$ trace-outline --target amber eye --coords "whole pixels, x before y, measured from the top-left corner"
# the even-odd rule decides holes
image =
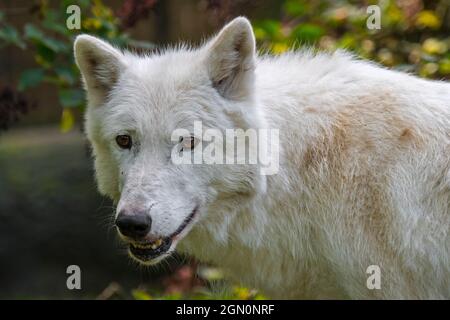
[[[120,147],[124,149],[130,149],[132,145],[132,141],[131,136],[127,135],[118,135],[116,138],[116,142],[118,145]]]
[[[191,136],[192,137],[183,137],[180,139],[181,147],[181,151],[188,150],[190,150],[194,148],[196,143],[196,141],[195,137]]]

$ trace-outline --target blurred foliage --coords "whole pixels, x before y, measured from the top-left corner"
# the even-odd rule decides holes
[[[73,40],[78,33],[88,33],[102,38],[118,46],[128,45],[137,49],[144,48],[152,48],[152,43],[133,41],[121,28],[121,22],[111,9],[100,0],[91,1],[87,0],[66,0],[60,1],[58,7],[50,6],[48,0],[41,0],[30,8],[31,13],[38,17],[39,24],[27,23],[22,30],[18,30],[7,21],[4,13],[0,11],[0,49],[12,45],[24,50],[30,50],[33,54],[37,66],[23,71],[17,85],[18,91],[23,91],[46,82],[57,87],[60,105],[63,109],[61,120],[61,130],[65,132],[70,130],[75,122],[73,108],[83,109],[85,102],[84,94],[80,80],[80,75],[73,58]],[[72,14],[66,12],[67,8],[74,4],[78,5],[81,10],[81,28],[72,30],[66,26],[66,21]]]
[[[196,287],[189,291],[184,292],[178,291],[170,293],[165,293],[158,289],[149,289],[144,287],[140,287],[129,292],[116,283],[111,283],[97,299],[104,300],[126,299],[141,300],[178,300],[182,299],[193,300],[264,300],[268,299],[264,295],[260,294],[255,290],[253,290],[240,286],[227,287],[225,284],[220,288],[211,289],[207,287]],[[104,295],[106,291],[108,295]]]
[[[216,290],[212,290],[205,288],[196,288],[191,292],[183,294],[179,292],[175,292],[170,294],[164,294],[158,293],[155,295],[151,295],[148,290],[140,289],[136,289],[132,291],[132,298],[136,300],[177,300],[181,299],[198,300],[266,300],[267,298],[255,290],[251,290],[245,287],[238,286],[234,286],[230,288],[222,288],[220,291]]]
[[[327,0],[282,0],[279,19],[254,20],[255,35],[260,45],[275,54],[280,54],[292,47],[311,46],[327,50],[346,48],[365,58],[376,61],[386,66],[417,74],[423,77],[437,79],[450,79],[450,23],[449,0],[426,1],[422,0],[383,0],[379,1]],[[49,0],[40,0],[30,7],[31,14],[37,17],[38,23],[27,23],[20,31],[8,23],[5,13],[0,11],[0,49],[7,46],[13,46],[32,52],[37,66],[23,71],[17,85],[17,91],[23,91],[46,82],[57,87],[60,105],[63,109],[61,120],[61,129],[68,132],[74,124],[74,108],[83,109],[85,101],[81,86],[79,72],[74,62],[72,48],[74,37],[80,33],[87,33],[99,36],[116,45],[132,47],[138,50],[153,48],[153,43],[132,40],[124,31],[128,28],[134,26],[139,19],[145,18],[157,3],[157,0],[125,0],[117,14],[100,0],[62,0],[56,7],[49,4]],[[65,25],[70,14],[66,12],[67,7],[74,4],[81,8],[81,30],[71,30]],[[372,4],[378,5],[381,13],[381,30],[369,30],[366,24],[370,14],[365,10]],[[221,5],[225,1],[214,0],[214,5],[218,8],[231,6]]]
[[[354,52],[359,56],[376,61],[386,66],[417,74],[423,77],[438,79],[450,79],[450,73],[450,2],[446,0],[431,1],[413,0],[356,1],[304,0],[285,0],[282,4],[282,11],[279,19],[268,19],[254,22],[254,27],[257,40],[272,53],[279,54],[286,51],[293,46],[313,46],[320,49],[331,50],[341,47]],[[381,28],[372,30],[367,27],[366,22],[371,13],[367,13],[366,9],[370,5],[378,5],[381,15]]]
[[[144,284],[133,290],[129,291],[125,289],[115,282],[108,285],[97,297],[97,299],[105,300],[116,299],[153,300],[176,300],[180,299],[203,300],[211,299],[220,300],[263,300],[267,298],[255,290],[240,286],[228,286],[224,280],[221,270],[216,268],[205,266],[199,266],[195,263],[189,263],[178,268],[170,275],[159,280],[164,288],[150,288]]]

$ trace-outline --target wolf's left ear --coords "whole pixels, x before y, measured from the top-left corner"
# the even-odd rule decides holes
[[[250,23],[245,17],[238,17],[233,20],[224,27],[217,36],[210,41],[206,47],[207,61],[208,71],[212,82],[221,95],[227,98],[237,100],[245,98],[251,91],[253,83],[255,64],[255,40],[252,28]]]
[[[83,77],[89,98],[93,104],[97,104],[102,103],[108,93],[117,82],[120,73],[125,67],[124,55],[118,50],[109,44],[95,37],[87,35],[81,35],[76,38],[74,45],[74,49],[75,59]]]

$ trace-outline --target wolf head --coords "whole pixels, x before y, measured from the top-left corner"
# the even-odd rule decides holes
[[[172,153],[192,154],[203,138],[194,135],[194,122],[200,121],[203,127],[224,131],[231,128],[249,129],[263,127],[263,122],[254,93],[255,51],[255,40],[250,23],[244,18],[236,18],[222,29],[217,35],[198,49],[181,47],[146,56],[139,56],[122,52],[105,42],[89,35],[78,35],[74,45],[76,63],[81,71],[88,98],[85,128],[93,148],[97,181],[100,192],[112,198],[117,203],[116,222],[121,238],[128,243],[130,255],[141,262],[149,264],[158,262],[174,250],[178,241],[204,220],[220,219],[210,208],[220,203],[241,203],[249,200],[260,190],[264,188],[264,178],[258,172],[257,165],[243,164],[218,165],[196,164],[173,164]],[[184,136],[173,137],[173,131],[184,128]]]

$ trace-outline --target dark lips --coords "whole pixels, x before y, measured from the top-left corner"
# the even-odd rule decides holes
[[[132,244],[129,245],[129,250],[131,254],[139,260],[145,261],[149,261],[158,257],[166,253],[170,248],[174,239],[186,228],[193,219],[197,212],[198,207],[197,205],[189,216],[188,216],[174,233],[168,237],[162,239],[162,244],[155,249],[138,247]]]

